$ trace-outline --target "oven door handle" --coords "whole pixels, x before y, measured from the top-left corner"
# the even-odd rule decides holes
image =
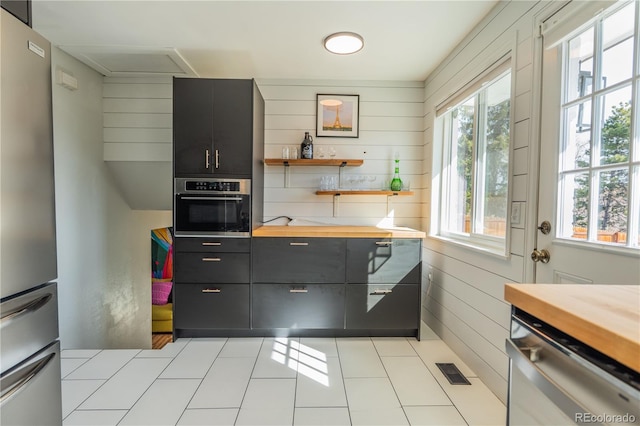
[[[522,351],[511,339],[506,339],[506,351],[511,360],[511,368],[518,368],[532,384],[557,405],[560,410],[571,419],[576,419],[576,415],[580,413],[587,413],[588,411],[569,395],[533,362]],[[594,422],[593,425],[598,425],[602,426],[602,424]]]
[[[180,196],[182,197],[178,197],[182,200],[197,200],[218,201],[241,201],[244,199],[241,197],[199,197],[195,196],[191,197],[187,196]]]

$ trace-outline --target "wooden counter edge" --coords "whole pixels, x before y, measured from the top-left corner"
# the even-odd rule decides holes
[[[252,231],[252,237],[296,237],[311,238],[315,237],[322,238],[404,238],[415,238],[422,239],[426,237],[426,233],[417,230],[407,229],[388,229],[372,227],[346,226],[263,226]]]
[[[640,350],[640,342],[628,339],[607,328],[545,301],[534,296],[525,291],[522,284],[505,284],[504,297],[506,301],[532,315],[588,345],[639,373],[640,371],[640,358],[638,354]]]

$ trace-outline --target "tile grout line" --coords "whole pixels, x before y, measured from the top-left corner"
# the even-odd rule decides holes
[[[405,418],[409,426],[412,425],[408,417],[401,400],[400,399],[396,389],[393,383],[385,366],[381,356],[375,343],[372,338],[372,343],[377,354],[380,362],[385,372],[388,381],[391,386]],[[405,341],[417,355],[417,353],[413,347],[408,341],[405,337]]]

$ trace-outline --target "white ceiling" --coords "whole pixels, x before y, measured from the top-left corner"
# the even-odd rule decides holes
[[[326,1],[291,0],[287,1],[187,1],[181,0],[167,1],[33,0],[33,27],[53,43],[106,75],[194,75],[218,78],[397,80],[406,81],[424,81],[429,74],[463,38],[496,4],[497,0],[443,1]],[[322,39],[332,32],[349,31],[360,33],[365,39],[364,49],[352,56],[336,56],[325,51],[322,46]]]

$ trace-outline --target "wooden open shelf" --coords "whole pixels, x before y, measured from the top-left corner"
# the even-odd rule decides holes
[[[315,195],[376,195],[399,196],[409,196],[415,193],[412,191],[402,191],[380,190],[318,190]]]
[[[267,165],[296,166],[338,166],[342,167],[347,166],[361,166],[365,160],[361,159],[290,159],[272,158],[268,158],[263,161]]]

